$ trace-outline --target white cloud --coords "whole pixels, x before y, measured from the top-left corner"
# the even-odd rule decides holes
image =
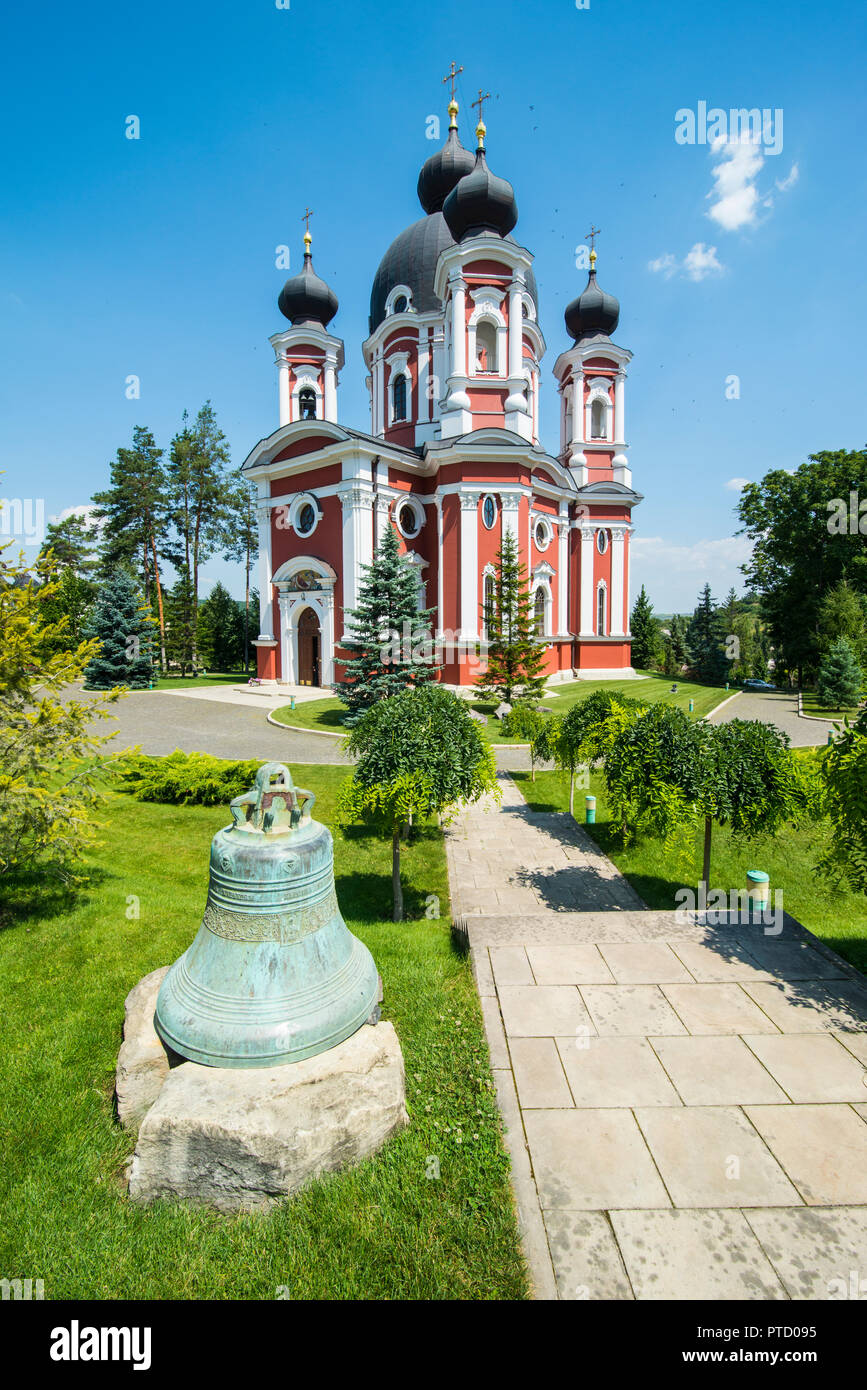
[[[659,536],[649,537],[636,536],[631,543],[631,588],[634,596],[644,583],[656,610],[664,612],[692,613],[699,592],[705,582],[709,583],[716,597],[721,599],[732,586],[741,591],[744,586],[744,578],[738,567],[750,558],[751,546],[747,537],[729,537],[699,540],[689,544],[679,544]]]
[[[764,166],[764,156],[760,146],[747,132],[736,139],[719,138],[712,143],[712,157],[718,161],[712,172],[714,187],[707,196],[714,200],[707,215],[724,229],[731,231],[755,224],[760,200],[755,181]]]
[[[648,267],[652,272],[664,274],[664,278],[668,279],[676,273],[678,265],[677,259],[672,253],[666,253],[661,256],[649,262]]]
[[[731,491],[740,492],[751,480],[745,478],[735,477],[728,480],[725,484],[725,488]]]
[[[696,282],[701,281],[709,275],[722,273],[725,268],[718,258],[716,246],[707,246],[704,242],[696,242],[680,262],[673,253],[667,253],[647,263],[650,272],[662,274],[666,280],[677,274]]]
[[[782,192],[787,191],[797,183],[799,178],[799,165],[795,161],[789,173],[784,179],[775,181],[776,188]]]
[[[702,242],[696,242],[684,258],[684,270],[689,279],[696,281],[701,281],[709,275],[721,273],[724,268],[718,259],[715,246],[707,246]]]

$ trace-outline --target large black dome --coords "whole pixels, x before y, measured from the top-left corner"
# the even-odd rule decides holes
[[[581,295],[569,304],[564,314],[567,330],[575,341],[589,336],[600,335],[610,336],[616,329],[619,321],[620,304],[616,297],[602,290],[596,282],[595,265],[590,271],[587,285]]]
[[[417,189],[419,200],[425,211],[430,214],[441,211],[446,198],[461,179],[473,170],[475,161],[472,153],[463,146],[459,139],[456,126],[451,126],[445,146],[434,154],[425,162],[419,175]]]
[[[338,311],[338,298],[326,283],[313,270],[311,253],[307,250],[304,257],[304,264],[301,273],[287,280],[278,298],[278,308],[294,324],[314,323],[326,327]]]
[[[421,313],[441,310],[441,303],[434,292],[434,281],[437,263],[442,251],[456,244],[441,212],[434,212],[412,224],[395,239],[384,255],[374,279],[370,298],[369,332],[373,333],[386,317],[386,303],[390,292],[400,284],[412,290],[412,308]],[[538,289],[532,268],[526,271],[526,289],[538,308]],[[505,241],[514,242],[512,236],[505,236]]]
[[[392,289],[403,284],[412,291],[412,308],[420,313],[438,310],[441,306],[434,292],[434,279],[437,262],[442,251],[452,245],[454,241],[441,212],[437,211],[420,219],[405,230],[394,240],[384,255],[373,282],[370,304],[370,332],[374,331],[386,316],[386,302]]]
[[[518,219],[518,211],[513,188],[509,182],[493,174],[487,166],[484,149],[480,148],[476,153],[473,171],[462,178],[445,200],[443,214],[455,240],[460,241],[469,236],[492,231],[504,238],[514,227]]]

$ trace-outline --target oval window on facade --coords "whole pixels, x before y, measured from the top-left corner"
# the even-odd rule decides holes
[[[606,530],[598,530],[596,534],[596,543],[598,552],[601,556],[607,551],[609,538]]]
[[[484,524],[487,529],[492,529],[495,523],[497,514],[497,508],[495,500],[492,496],[486,496],[483,505],[483,520]]]
[[[297,521],[297,531],[302,535],[308,535],[313,529],[316,522],[316,513],[314,507],[309,503],[305,503],[300,509]]]
[[[538,550],[546,550],[551,538],[551,533],[547,522],[543,520],[538,520],[534,529],[535,542]]]
[[[419,521],[414,508],[409,503],[404,503],[399,510],[398,516],[399,528],[406,537],[414,537],[418,532],[420,528]]]

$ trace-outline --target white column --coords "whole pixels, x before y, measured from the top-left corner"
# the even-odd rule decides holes
[[[508,375],[512,380],[521,377],[522,359],[522,327],[523,323],[522,302],[523,277],[514,277],[511,283],[509,293],[509,312]]]
[[[594,562],[595,528],[587,523],[581,525],[580,605],[580,636],[587,637],[595,635],[594,587]]]
[[[461,520],[460,541],[460,574],[461,592],[460,624],[462,641],[478,641],[479,612],[478,589],[478,534],[479,492],[461,492],[460,497]]]
[[[430,409],[428,385],[430,377],[430,358],[428,346],[427,330],[425,329],[423,335],[419,333],[418,368],[418,402],[417,419],[420,424],[428,421],[430,417]]]
[[[557,629],[560,634],[567,634],[569,630],[568,593],[569,563],[569,527],[568,514],[562,510],[557,524],[558,538],[558,622]]]
[[[439,418],[439,403],[443,393],[445,370],[445,339],[444,330],[440,325],[433,329],[433,365],[434,387],[431,399],[430,419],[435,420]]]
[[[624,610],[625,604],[625,542],[627,530],[626,526],[612,526],[611,531],[611,573],[610,618],[609,630],[611,636],[625,636],[626,626]]]
[[[335,603],[333,585],[323,589],[321,597],[321,668],[320,677],[322,685],[328,687],[332,686],[334,682],[334,615]]]
[[[573,368],[573,395],[572,407],[573,433],[573,441],[578,444],[585,442],[584,421],[584,376],[583,369]]]
[[[336,423],[338,418],[337,411],[337,383],[336,372],[337,362],[336,353],[327,349],[324,367],[324,419]]]
[[[374,500],[371,487],[355,483],[340,493],[343,510],[343,603],[346,612],[357,605],[360,566],[372,563],[372,516]],[[344,627],[348,620],[344,616]]]
[[[452,375],[462,378],[466,376],[466,283],[460,278],[453,281],[452,292]]]
[[[615,379],[614,404],[614,442],[625,442],[625,373],[621,368]]]
[[[505,494],[501,496],[502,519],[503,535],[508,532],[513,535],[520,552],[520,542],[518,532],[518,520],[520,501],[520,496],[513,494]]]
[[[290,370],[289,364],[281,354],[277,357],[278,373],[278,397],[279,423],[280,427],[290,423],[291,413]]]
[[[377,435],[382,434],[382,396],[383,362],[380,348],[376,349],[371,369],[372,381],[372,434]]]
[[[437,516],[437,535],[438,557],[437,574],[438,578],[437,611],[437,619],[435,625],[435,631],[438,637],[443,633],[444,576],[443,567],[444,549],[442,498],[438,493],[435,500]]]
[[[258,562],[258,578],[260,613],[260,626],[259,639],[264,640],[273,640],[272,579],[271,534],[271,512],[269,503],[270,483],[268,479],[257,482]]]
[[[297,673],[295,656],[297,644],[297,630],[293,633],[290,627],[290,612],[291,598],[289,593],[281,589],[278,593],[277,599],[279,620],[278,635],[281,657],[281,680],[294,685],[297,681]]]

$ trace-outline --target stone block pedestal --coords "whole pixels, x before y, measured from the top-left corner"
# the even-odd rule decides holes
[[[144,1205],[160,1199],[183,1200],[229,1212],[257,1209],[284,1198],[321,1174],[350,1166],[372,1155],[407,1123],[404,1064],[399,1042],[392,1023],[365,1025],[338,1046],[316,1057],[277,1067],[243,1069],[213,1068],[168,1056],[153,1027],[153,1009],[164,970],[148,975],[128,996],[123,1046],[118,1061],[118,1114],[128,1128],[141,1124],[128,1182],[131,1200]]]

